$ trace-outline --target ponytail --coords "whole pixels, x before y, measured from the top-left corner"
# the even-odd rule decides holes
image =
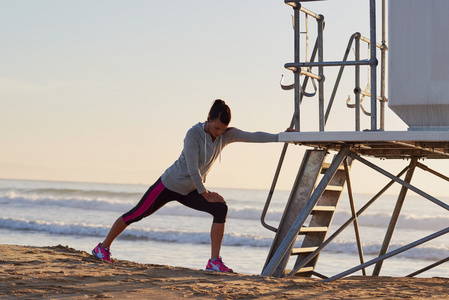
[[[213,102],[213,103],[209,112],[208,119],[208,121],[212,121],[218,119],[225,125],[229,125],[229,124],[231,120],[231,112],[229,106],[223,100],[219,99],[218,99]]]

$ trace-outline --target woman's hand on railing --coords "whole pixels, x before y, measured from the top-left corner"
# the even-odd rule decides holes
[[[299,132],[299,131],[293,128],[290,127],[286,129],[285,132]]]

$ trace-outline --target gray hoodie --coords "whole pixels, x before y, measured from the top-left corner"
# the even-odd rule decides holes
[[[272,142],[278,142],[278,134],[271,134],[263,132],[247,132],[234,128],[230,127],[220,136],[213,141],[210,135],[204,131],[204,123],[198,123],[188,131],[184,140],[184,146],[181,154],[177,161],[165,171],[161,177],[162,182],[165,187],[182,195],[186,195],[195,190],[200,194],[207,191],[203,183],[213,164],[220,155],[223,148],[228,144],[234,142],[253,142],[257,143]]]

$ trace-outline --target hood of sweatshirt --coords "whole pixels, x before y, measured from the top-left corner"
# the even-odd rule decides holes
[[[205,131],[205,126],[206,122],[202,123],[199,123],[201,126],[204,133],[204,162],[208,161],[207,160],[207,146],[208,136],[209,136],[213,144],[215,141],[220,140],[218,141],[219,147],[218,149],[219,153],[219,162],[221,162],[221,158],[222,144],[222,135],[221,135],[213,141],[212,141],[212,137]]]

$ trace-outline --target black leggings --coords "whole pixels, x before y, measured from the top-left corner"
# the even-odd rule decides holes
[[[148,189],[148,190],[143,196],[139,203],[132,209],[128,212],[122,215],[123,221],[128,225],[141,220],[141,219],[150,215],[169,202],[175,200],[184,205],[193,209],[206,212],[212,215],[214,223],[225,223],[228,208],[226,204],[222,203],[213,203],[209,202],[200,194],[196,190],[185,196],[168,189],[163,185],[160,178]]]

